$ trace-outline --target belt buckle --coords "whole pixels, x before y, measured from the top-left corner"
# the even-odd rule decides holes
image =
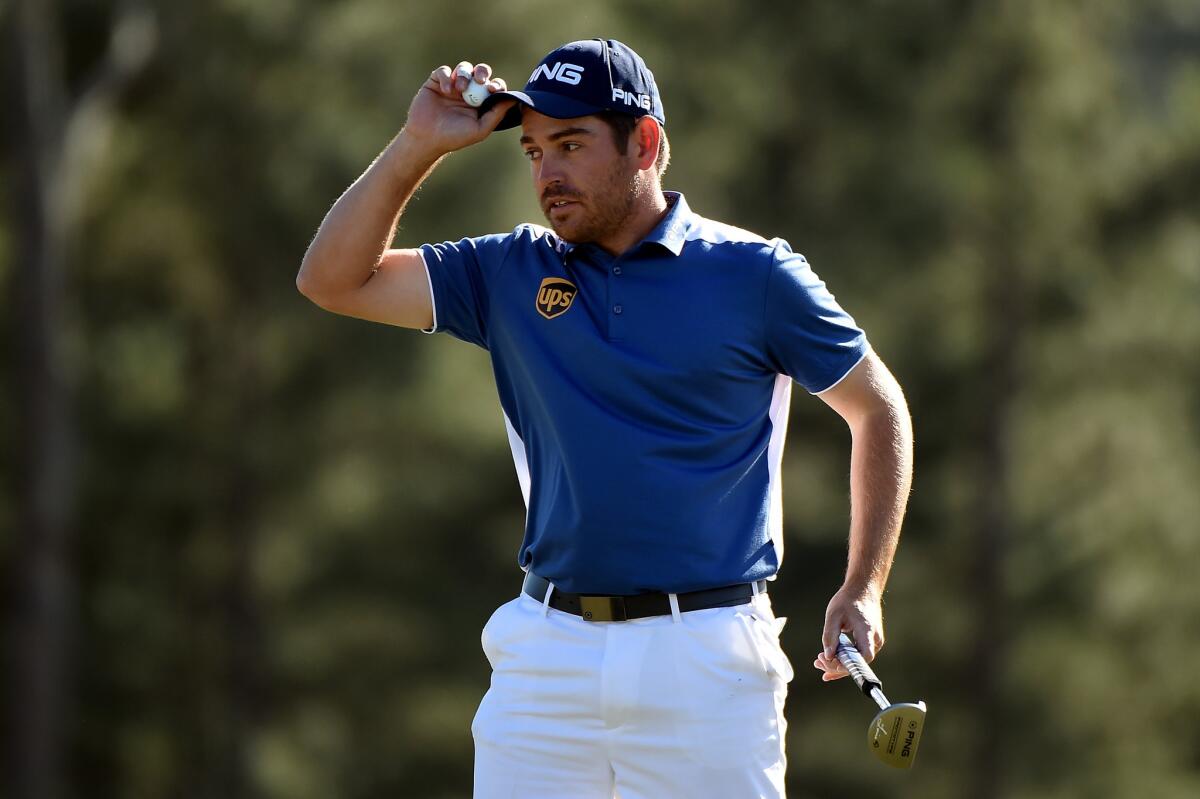
[[[627,617],[623,597],[617,596],[591,596],[581,595],[579,598],[582,618],[588,622],[611,621],[626,621]]]

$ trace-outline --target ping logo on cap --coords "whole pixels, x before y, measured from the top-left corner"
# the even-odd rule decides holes
[[[543,76],[549,79],[558,81],[572,85],[579,85],[584,70],[582,66],[564,62],[556,62],[552,67],[546,64],[540,64],[531,75],[528,82],[531,83]]]
[[[536,300],[536,306],[539,313],[547,319],[551,319],[564,313],[569,309],[577,292],[576,288],[571,282],[559,277],[546,277],[541,283]]]
[[[612,98],[614,103],[621,102],[627,105],[632,105],[650,111],[652,107],[651,97],[647,94],[636,94],[618,87],[613,87],[612,92]]]

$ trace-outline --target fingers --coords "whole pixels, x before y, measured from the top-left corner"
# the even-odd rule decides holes
[[[473,65],[466,61],[460,61],[453,69],[447,65],[440,66],[431,73],[428,85],[444,96],[459,99],[472,80],[488,87],[491,92],[504,91],[508,89],[504,79],[493,78],[491,66],[483,63]]]
[[[469,62],[461,61],[452,70],[448,65],[443,65],[435,69],[431,74],[429,81],[440,94],[450,97],[459,96],[467,87],[474,74],[473,70],[478,71],[480,67],[490,72],[490,68],[485,65],[473,68]]]
[[[831,661],[825,658],[823,651],[814,660],[813,665],[815,669],[823,672],[822,677],[823,681],[828,682],[846,677],[849,674],[836,658]]]
[[[467,88],[470,82],[472,74],[472,65],[466,61],[460,61],[455,67],[452,74],[453,78],[452,91],[459,94]]]
[[[501,121],[509,109],[515,105],[517,101],[505,98],[495,103],[495,105],[480,117],[480,125],[490,133],[495,130],[496,127]]]
[[[883,644],[883,637],[881,632],[876,629],[865,620],[860,618],[855,621],[852,626],[852,637],[859,652],[867,662],[873,661]]]
[[[475,65],[472,75],[474,81],[482,85],[486,85],[491,92],[503,91],[507,90],[507,83],[501,78],[493,77],[492,70],[489,65],[482,63]]]
[[[870,633],[869,637],[872,642],[870,657],[866,658],[870,661],[874,660],[878,655],[885,643],[885,638],[882,629],[873,628]]]
[[[844,624],[845,620],[842,614],[831,607],[827,611],[824,627],[822,633],[823,654],[828,658],[836,658],[836,651],[839,639],[839,634],[845,629]]]
[[[822,631],[822,650],[814,659],[814,667],[824,672],[822,679],[828,681],[839,679],[849,674],[836,657],[840,633],[846,632],[865,661],[872,662],[884,644],[883,626],[881,607],[878,595],[870,592],[852,592],[842,589],[835,594],[827,607],[824,627]]]
[[[827,611],[824,627],[822,633],[822,643],[823,649],[817,656],[814,662],[814,667],[825,672],[822,677],[823,681],[830,681],[847,676],[847,672],[836,656],[839,635],[844,628],[844,616],[832,606]]]
[[[860,618],[852,624],[851,634],[855,647],[866,661],[869,662],[874,658],[874,647],[871,634],[866,624]]]
[[[452,84],[450,67],[443,65],[432,71],[426,85],[443,95],[448,94]]]

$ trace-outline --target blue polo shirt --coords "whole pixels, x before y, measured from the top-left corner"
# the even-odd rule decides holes
[[[869,351],[865,336],[801,256],[780,239],[769,239],[692,214],[681,194],[667,193],[672,208],[641,243],[615,258],[594,245],[570,245],[545,228],[522,224],[509,233],[422,246],[434,307],[433,332],[444,332],[488,350],[527,513],[518,562],[568,592],[608,594],[690,591],[774,577],[783,557],[780,469],[793,379],[814,394],[838,383]]]

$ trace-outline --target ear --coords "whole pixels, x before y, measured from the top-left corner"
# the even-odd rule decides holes
[[[662,132],[656,120],[649,116],[643,116],[639,120],[633,132],[634,153],[637,159],[638,168],[642,170],[654,169],[656,164]]]

